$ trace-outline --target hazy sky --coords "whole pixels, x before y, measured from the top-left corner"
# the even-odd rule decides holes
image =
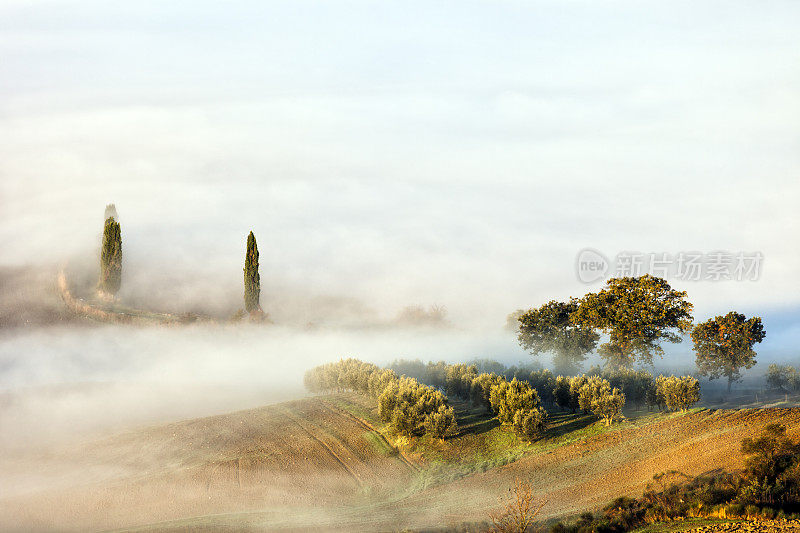
[[[800,31],[800,2],[595,0],[448,2],[268,1],[74,1],[0,0],[0,266],[38,265],[96,265],[104,206],[114,201],[121,217],[124,257],[122,301],[147,308],[231,312],[242,305],[242,270],[247,232],[255,231],[261,254],[262,305],[278,322],[278,327],[224,326],[177,328],[19,328],[0,332],[0,451],[61,439],[68,434],[217,413],[298,396],[305,369],[347,355],[381,363],[400,357],[455,361],[488,356],[509,363],[531,359],[502,327],[509,312],[599,289],[579,282],[574,268],[578,251],[589,246],[612,258],[619,252],[762,252],[765,262],[758,282],[669,281],[689,294],[697,320],[732,310],[763,316],[768,335],[748,376],[759,380],[771,360],[800,363]],[[310,332],[295,325],[390,319],[405,305],[445,305],[456,328],[446,331],[320,328]],[[669,349],[660,367],[691,369],[694,359],[689,341]]]
[[[260,242],[266,308],[270,292],[299,287],[310,294],[353,296],[388,314],[407,304],[444,304],[455,319],[499,327],[510,310],[589,291],[575,277],[576,252],[588,246],[605,252],[762,251],[766,261],[759,282],[672,283],[690,292],[698,318],[735,308],[745,312],[796,311],[800,303],[798,231],[800,227],[800,6],[797,2],[597,1],[319,2],[49,2],[0,0],[0,265],[51,262],[96,250],[104,204],[115,201],[122,221],[128,280],[145,284],[168,266],[197,278],[191,288],[239,295],[245,234],[253,228]]]

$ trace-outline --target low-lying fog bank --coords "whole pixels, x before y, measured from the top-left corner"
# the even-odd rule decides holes
[[[484,335],[421,329],[386,331],[297,330],[283,327],[242,324],[221,326],[200,325],[174,328],[139,328],[105,325],[89,328],[54,327],[19,331],[0,337],[0,444],[3,448],[56,440],[64,436],[117,430],[137,424],[147,424],[221,413],[304,396],[302,379],[305,369],[341,357],[355,356],[380,363],[403,357],[456,361],[476,357],[489,357],[515,362],[527,358],[509,334]]]

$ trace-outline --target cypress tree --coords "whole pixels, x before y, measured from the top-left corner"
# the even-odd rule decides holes
[[[117,210],[116,212],[115,204],[111,203],[113,204],[107,204],[105,211],[104,217],[103,219],[104,221],[111,217],[113,217],[115,220],[118,219]]]
[[[114,217],[108,217],[105,222],[101,252],[101,264],[100,279],[98,284],[98,288],[103,291],[112,295],[116,294],[120,287],[121,281],[122,259],[122,249],[120,224],[116,221]]]
[[[256,240],[252,230],[248,236],[247,241],[246,256],[244,270],[244,295],[245,309],[247,313],[260,310],[259,300],[260,296],[260,289],[259,262],[258,263],[259,255]]]

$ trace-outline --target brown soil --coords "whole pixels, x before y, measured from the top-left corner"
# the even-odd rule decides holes
[[[0,500],[0,528],[92,530],[122,527],[210,514],[275,509],[275,520],[295,507],[304,509],[345,506],[375,498],[383,499],[390,489],[408,482],[414,472],[405,462],[374,445],[365,435],[366,429],[346,413],[336,411],[319,400],[293,402],[230,414],[165,425],[119,435],[46,455],[16,459],[3,473],[6,497]],[[38,490],[32,478],[37,478],[43,489]],[[24,494],[7,495],[18,491]]]
[[[0,528],[91,530],[145,526],[157,530],[186,530],[250,529],[304,531],[364,531],[430,527],[485,520],[517,477],[530,482],[539,501],[547,501],[541,516],[545,518],[570,514],[604,504],[618,495],[639,495],[654,474],[673,468],[692,475],[717,469],[733,470],[742,466],[738,448],[742,437],[756,435],[768,422],[786,423],[792,436],[800,435],[800,409],[773,409],[699,412],[665,416],[640,427],[632,426],[526,457],[512,464],[425,489],[416,489],[418,472],[361,421],[325,398],[313,398],[256,409],[148,428],[53,453],[0,462],[4,490],[0,502]]]

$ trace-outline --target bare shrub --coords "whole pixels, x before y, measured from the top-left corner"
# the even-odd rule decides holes
[[[493,524],[493,531],[500,533],[525,533],[532,528],[536,517],[546,502],[538,503],[534,500],[531,487],[529,484],[517,478],[514,487],[509,489],[510,495],[507,501],[503,503],[503,508],[489,514]]]

